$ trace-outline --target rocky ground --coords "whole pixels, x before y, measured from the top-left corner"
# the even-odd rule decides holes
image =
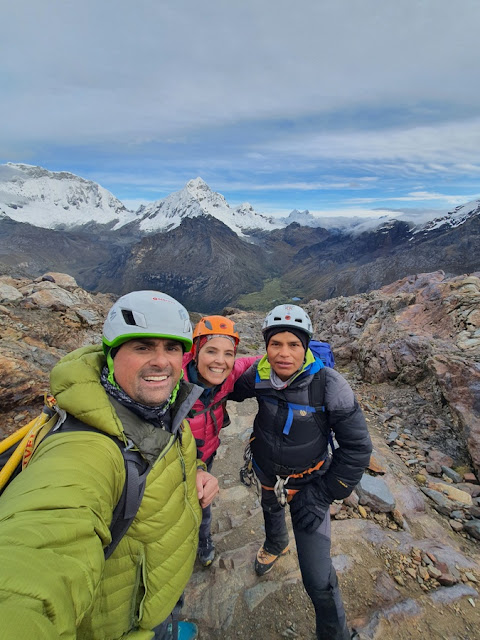
[[[333,344],[338,369],[348,378],[366,414],[375,449],[369,469],[351,498],[332,506],[332,553],[344,597],[348,620],[364,640],[404,640],[418,637],[447,640],[480,639],[480,555],[478,544],[480,537],[480,405],[480,273],[449,278],[440,272],[410,277],[375,292],[323,302],[311,301],[306,307],[313,320],[316,336]],[[196,568],[187,590],[185,615],[199,623],[202,640],[270,640],[286,638],[314,639],[314,617],[311,604],[303,589],[292,536],[292,550],[261,580],[253,572],[253,559],[264,538],[261,510],[254,490],[239,484],[239,470],[255,411],[254,400],[240,404],[230,403],[231,425],[222,433],[222,445],[213,469],[220,479],[221,492],[214,505],[213,530],[218,555],[211,569]],[[0,436],[6,435],[39,413],[52,365],[70,350],[99,340],[106,311],[112,305],[113,296],[85,292],[66,274],[47,274],[35,280],[0,276]],[[241,333],[240,355],[262,352],[260,328],[263,315],[226,309]]]

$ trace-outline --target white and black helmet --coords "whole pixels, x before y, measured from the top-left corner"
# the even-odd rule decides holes
[[[262,327],[262,333],[265,334],[269,329],[276,328],[284,328],[287,330],[293,328],[305,332],[311,340],[313,333],[313,327],[309,315],[300,307],[296,305],[284,304],[277,306],[266,315]]]
[[[190,351],[192,344],[192,327],[187,310],[176,300],[167,294],[156,291],[136,291],[125,295],[118,299],[110,310],[103,328],[103,343],[105,351],[119,346],[130,339],[150,337],[176,340],[182,343],[185,351]]]

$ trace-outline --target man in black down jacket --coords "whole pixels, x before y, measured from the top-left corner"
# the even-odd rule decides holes
[[[268,353],[248,369],[236,383],[230,399],[239,401],[256,396],[259,407],[254,423],[251,445],[254,470],[262,486],[262,505],[265,524],[266,538],[256,557],[255,570],[260,577],[270,571],[277,559],[288,551],[288,535],[285,519],[285,501],[289,504],[303,582],[316,610],[316,631],[318,640],[346,640],[350,638],[336,574],[330,555],[330,503],[350,495],[369,463],[372,446],[363,414],[347,381],[335,370],[324,366],[313,354],[308,347],[312,334],[312,323],[304,310],[294,305],[279,305],[267,314],[262,329]],[[332,430],[338,446],[333,451],[329,444],[329,435]]]

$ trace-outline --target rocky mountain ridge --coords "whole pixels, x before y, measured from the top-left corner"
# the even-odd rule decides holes
[[[478,406],[480,343],[480,272],[451,278],[439,272],[407,277],[378,290],[346,298],[311,302],[306,307],[314,322],[315,336],[332,343],[339,371],[349,380],[365,413],[375,447],[369,470],[350,499],[332,504],[332,552],[344,596],[349,622],[358,629],[361,640],[404,640],[421,637],[437,640],[470,640],[479,637],[480,531],[480,412]],[[212,640],[296,638],[306,640],[314,637],[312,608],[301,584],[294,548],[268,575],[259,580],[252,570],[255,553],[263,540],[261,511],[254,491],[239,484],[238,473],[255,411],[255,401],[228,405],[233,424],[222,432],[222,443],[214,468],[222,489],[212,512],[217,557],[210,571],[197,567],[187,589],[184,614],[198,623],[203,637]],[[0,275],[0,368],[0,429],[5,435],[35,416],[41,407],[41,396],[48,388],[48,372],[60,356],[77,347],[99,341],[104,317],[114,298],[111,294],[92,294],[81,289],[70,275],[48,272],[35,280]],[[263,315],[230,308],[223,310],[236,322],[242,338],[239,355],[262,352],[260,329]]]
[[[284,221],[267,222],[246,203],[233,211],[221,195],[213,192],[201,179],[191,180],[183,190],[134,213],[121,210],[121,203],[115,200],[110,208],[104,202],[110,202],[97,185],[64,173],[51,174],[40,168],[21,165],[5,165],[0,168],[0,221],[0,270],[13,276],[38,276],[49,270],[70,272],[87,290],[120,293],[136,288],[158,287],[178,297],[187,307],[210,313],[219,312],[224,305],[232,305],[253,309],[267,309],[273,301],[285,302],[295,297],[304,300],[346,296],[377,289],[410,273],[442,270],[453,275],[480,270],[480,207],[478,201],[457,208],[426,227],[414,228],[410,222],[398,219],[376,221],[377,229],[358,224],[350,234],[348,228],[311,226],[312,215],[295,211]],[[52,209],[53,220],[74,221],[77,227],[65,230],[47,228],[20,221],[41,222],[36,206],[41,201],[45,216]],[[56,186],[51,193],[46,195],[48,180]],[[6,194],[5,186],[25,191]],[[98,210],[106,214],[97,218],[87,216]],[[65,187],[65,199],[57,191]],[[72,193],[64,185],[75,185]]]
[[[266,310],[274,301],[286,302],[295,296],[302,299],[325,299],[375,290],[410,273],[442,270],[451,275],[478,271],[480,267],[480,215],[474,215],[458,226],[436,229],[427,234],[413,234],[406,224],[396,221],[374,232],[366,232],[354,238],[320,228],[309,228],[294,224],[284,229],[250,235],[251,242],[246,242],[218,220],[209,216],[184,219],[180,226],[168,232],[133,239],[118,232],[66,232],[37,228],[8,219],[0,219],[0,270],[13,276],[37,276],[48,270],[67,271],[75,276],[83,287],[92,291],[123,293],[135,288],[150,288],[153,284],[178,297],[186,306],[207,313],[218,313],[226,304]]]
[[[233,209],[222,195],[212,190],[200,177],[190,180],[180,191],[172,193],[165,198],[140,206],[135,212],[127,209],[115,196],[96,183],[65,171],[53,172],[38,166],[19,163],[8,163],[0,166],[0,216],[42,228],[78,230],[87,227],[93,228],[104,225],[117,230],[127,227],[130,234],[136,235],[169,231],[180,225],[185,218],[201,216],[211,216],[218,219],[240,236],[253,231],[272,231],[295,223],[309,227],[322,227],[341,233],[356,234],[388,225],[391,221],[401,220],[416,234],[448,226],[453,227],[461,225],[469,218],[480,213],[480,200],[469,202],[444,212],[431,212],[426,222],[421,216],[418,223],[406,212],[392,210],[390,219],[385,216],[363,220],[353,214],[353,218],[321,217],[312,215],[308,210],[300,211],[294,208],[288,216],[267,216],[257,212],[247,201]]]

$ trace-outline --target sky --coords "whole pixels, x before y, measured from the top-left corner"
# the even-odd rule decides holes
[[[52,171],[68,171],[100,183],[130,208],[165,197],[198,175],[235,206],[248,200],[258,212],[284,215],[295,209],[330,215],[378,215],[386,210],[408,210],[411,217],[431,209],[447,210],[480,197],[480,71],[478,48],[480,4],[477,0],[230,0],[81,0],[3,0],[0,48],[0,163],[19,162],[41,166]]]

